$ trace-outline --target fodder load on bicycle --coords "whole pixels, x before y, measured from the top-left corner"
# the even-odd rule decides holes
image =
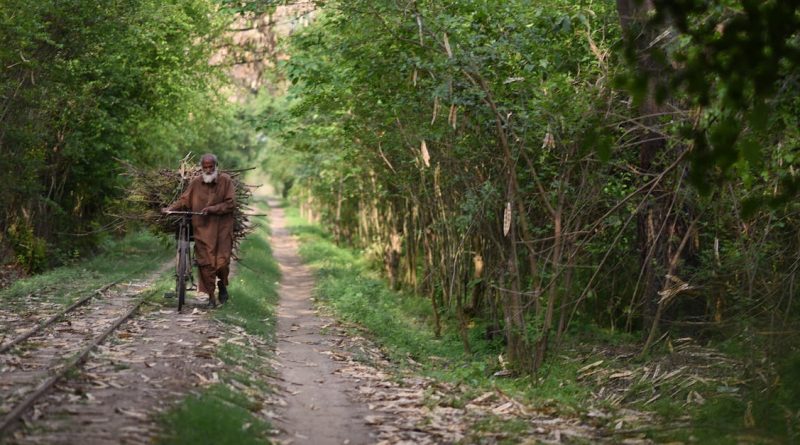
[[[125,164],[126,170],[125,174],[131,178],[131,189],[127,199],[136,209],[136,213],[128,217],[140,220],[157,232],[168,233],[174,233],[179,216],[162,214],[161,209],[174,202],[185,191],[192,179],[200,175],[202,171],[195,158],[190,154],[181,160],[180,165],[177,169],[169,169],[149,170],[139,169],[129,163]],[[234,233],[234,251],[238,247],[238,243],[253,230],[254,226],[249,219],[248,214],[252,214],[249,204],[253,189],[257,187],[243,183],[242,172],[250,169],[238,170],[224,170],[231,178],[235,186]]]

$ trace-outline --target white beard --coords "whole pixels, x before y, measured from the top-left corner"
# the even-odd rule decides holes
[[[202,178],[204,183],[208,184],[213,182],[216,181],[218,175],[218,171],[215,169],[212,173],[208,174],[204,173],[202,173]]]

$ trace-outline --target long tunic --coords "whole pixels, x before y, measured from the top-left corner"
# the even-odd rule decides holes
[[[207,279],[202,279],[203,269],[214,271],[227,271],[232,254],[234,221],[233,212],[235,205],[235,194],[234,185],[229,175],[221,172],[213,183],[204,183],[201,176],[194,178],[179,199],[169,207],[170,210],[187,209],[197,212],[208,207],[208,215],[193,215],[192,221],[195,244],[195,254],[197,262],[201,270],[200,291],[213,295],[214,289],[213,277],[209,283]],[[218,277],[227,285],[227,272]],[[212,272],[211,276],[218,274]]]

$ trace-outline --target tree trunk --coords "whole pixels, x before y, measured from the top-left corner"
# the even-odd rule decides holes
[[[434,318],[434,333],[437,338],[441,336],[441,325],[439,309],[436,297],[436,291],[432,281],[433,269],[433,253],[431,247],[431,243],[429,239],[430,235],[427,231],[423,235],[423,239],[426,263],[426,284],[429,295],[431,301]]]
[[[660,30],[648,25],[648,18],[654,7],[651,0],[616,0],[623,34],[636,51],[636,70],[647,77],[647,85],[639,109],[641,117],[639,121],[643,128],[639,135],[639,168],[644,174],[658,172],[659,165],[654,165],[658,155],[665,152],[666,140],[652,129],[658,124],[658,114],[663,111],[656,99],[656,88],[660,75],[658,65],[648,51]],[[669,241],[666,236],[660,236],[660,228],[664,225],[667,215],[666,208],[669,198],[665,199],[667,191],[656,190],[645,198],[648,200],[637,217],[637,242],[640,258],[642,291],[640,303],[643,323],[643,331],[647,332],[653,324],[658,309],[659,293],[664,284],[664,274],[668,267],[667,248]]]

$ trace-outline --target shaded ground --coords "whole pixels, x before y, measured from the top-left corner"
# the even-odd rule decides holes
[[[61,444],[88,443],[128,444],[151,443],[160,431],[153,415],[168,407],[193,388],[218,380],[218,372],[224,366],[211,355],[220,340],[219,334],[208,332],[213,329],[203,311],[197,311],[184,315],[176,315],[175,310],[159,310],[129,323],[106,345],[102,345],[80,372],[80,376],[59,385],[59,390],[43,398],[31,415],[33,429],[16,437],[11,443],[29,444],[40,443]]]

